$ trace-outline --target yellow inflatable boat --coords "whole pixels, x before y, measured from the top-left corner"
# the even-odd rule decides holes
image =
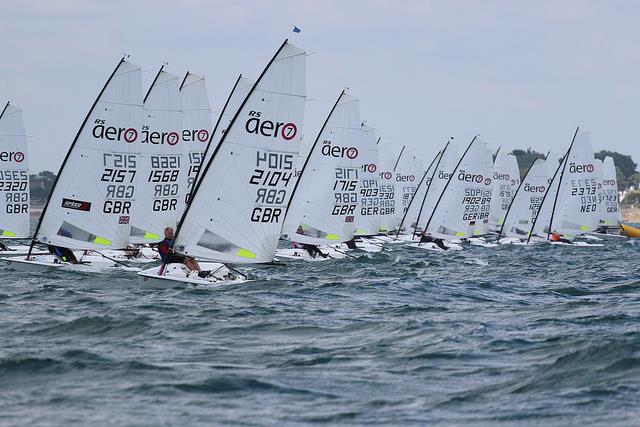
[[[630,226],[631,225],[620,224],[620,234],[631,238],[640,238],[640,229]]]

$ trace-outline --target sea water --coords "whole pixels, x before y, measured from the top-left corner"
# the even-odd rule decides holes
[[[0,425],[298,425],[302,424],[417,425],[636,425],[640,422],[640,244],[630,240],[611,239],[601,248],[577,248],[553,245],[478,247],[443,254],[391,244],[379,253],[322,262],[289,262],[283,267],[246,270],[254,280],[226,287],[159,291],[139,290],[136,273],[80,274],[59,271],[29,274],[0,270]]]

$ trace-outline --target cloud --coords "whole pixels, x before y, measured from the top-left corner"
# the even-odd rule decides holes
[[[449,135],[464,140],[479,132],[491,143],[509,148],[530,146],[541,151],[567,145],[576,124],[593,130],[594,147],[618,150],[640,158],[634,137],[640,99],[637,77],[640,59],[639,32],[635,22],[640,6],[632,2],[546,1],[531,3],[504,1],[325,1],[228,2],[203,0],[138,2],[124,1],[4,1],[0,24],[12,42],[0,44],[0,56],[5,59],[0,70],[0,100],[8,98],[25,108],[34,169],[57,169],[89,106],[120,56],[126,52],[147,71],[145,78],[149,81],[160,63],[167,62],[169,71],[180,74],[187,70],[206,75],[213,108],[218,111],[238,73],[256,77],[285,36],[314,54],[308,57],[309,98],[303,134],[312,140],[339,91],[346,85],[362,100],[363,115],[387,141],[415,148],[418,154],[429,160]],[[300,35],[291,33],[292,24],[302,28]]]

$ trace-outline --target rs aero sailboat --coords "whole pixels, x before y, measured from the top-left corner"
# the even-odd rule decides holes
[[[129,221],[135,197],[135,182],[137,156],[135,143],[140,133],[142,89],[141,69],[122,58],[107,81],[83,122],[63,162],[34,233],[31,248],[38,243],[59,247],[93,251],[109,249],[125,249],[129,242],[130,228]],[[91,271],[115,268],[129,268],[100,256],[104,263],[87,265],[82,263],[83,252],[73,253],[79,263],[60,262],[54,255],[40,256],[30,251],[26,258],[3,259],[6,264],[15,269],[26,271],[40,271],[56,268]]]
[[[23,113],[20,108],[7,102],[0,112],[0,178],[0,190],[2,197],[0,197],[0,257],[7,257],[25,256],[28,252],[30,246],[19,243],[20,239],[29,239],[30,209],[29,175],[27,137],[24,124]]]
[[[232,269],[229,264],[260,264],[273,262],[294,184],[295,160],[298,155],[306,96],[306,53],[285,40],[245,97],[209,158],[189,198],[189,202],[176,229],[172,247],[178,254],[211,262],[200,262],[201,269],[209,272],[208,277],[200,277],[197,271],[190,271],[180,263],[171,263],[139,272],[139,282],[142,287],[168,288],[201,284],[223,285],[248,280],[245,276]]]

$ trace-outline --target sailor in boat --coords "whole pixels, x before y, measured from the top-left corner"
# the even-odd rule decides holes
[[[172,249],[173,243],[174,231],[172,227],[166,227],[164,231],[164,239],[158,245],[158,251],[164,264],[168,264],[175,263],[184,264],[189,270],[198,272],[198,276],[205,279],[210,273],[210,271],[202,271],[197,261],[193,258],[178,254]]]
[[[358,249],[355,242],[355,239],[352,238],[351,240],[345,242],[345,243],[348,248],[353,250]]]
[[[433,243],[441,249],[443,250],[447,250],[449,248],[444,244],[444,240],[440,238],[435,238],[429,234],[422,234],[420,241],[420,243]]]
[[[128,259],[135,259],[140,257],[141,255],[141,251],[133,245],[130,244],[125,248],[124,252],[124,256]]]
[[[569,244],[573,244],[573,242],[567,239],[561,237],[561,235],[555,231],[554,230],[551,234],[550,238],[551,242],[557,242]]]
[[[72,250],[68,248],[64,247],[57,246],[51,245],[47,245],[49,253],[55,256],[60,260],[64,262],[68,262],[73,264],[77,264],[78,262]],[[72,238],[73,237],[71,233],[63,228],[60,228],[57,234],[61,236],[66,237]]]
[[[291,244],[292,248],[297,249],[303,249],[307,251],[311,257],[315,259],[318,254],[324,258],[327,258],[328,254],[321,252],[317,245],[307,244],[300,243],[292,241]]]
[[[325,254],[321,252],[317,245],[307,244],[291,241],[292,248],[297,249],[303,249],[307,251],[311,257],[315,259],[318,254],[324,258],[327,258],[328,254]],[[305,235],[302,225],[299,225],[296,231],[297,234]]]

